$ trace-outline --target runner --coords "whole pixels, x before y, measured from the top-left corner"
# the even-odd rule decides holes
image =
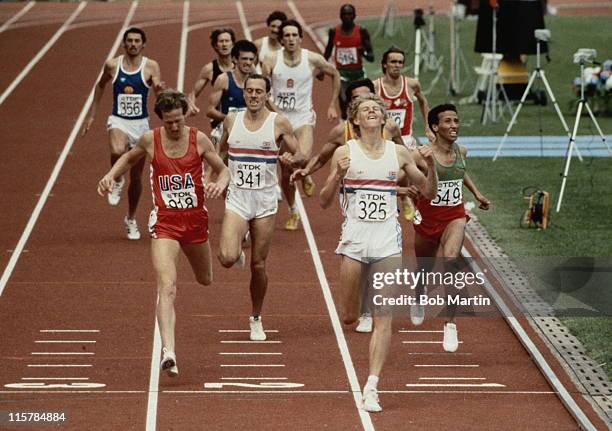
[[[104,65],[103,72],[95,88],[91,109],[82,131],[82,137],[89,131],[97,113],[107,83],[112,81],[113,89],[113,105],[112,112],[107,121],[107,129],[109,133],[110,160],[112,167],[121,156],[135,146],[142,134],[149,130],[147,103],[149,88],[152,88],[155,94],[165,88],[160,76],[160,68],[156,61],[143,56],[142,52],[146,45],[146,36],[143,30],[133,27],[126,30],[123,35],[123,43],[125,54],[107,61]],[[141,176],[144,165],[144,159],[130,169],[130,184],[128,190],[128,215],[123,219],[128,240],[139,240],[141,236],[135,219],[135,215],[142,190]],[[109,192],[107,199],[110,205],[115,206],[119,203],[125,180],[122,175]]]
[[[267,17],[266,22],[268,31],[268,35],[254,41],[259,53],[259,63],[263,63],[265,59],[268,55],[274,55],[283,48],[279,36],[279,30],[283,22],[287,20],[287,17],[285,13],[281,11],[274,11]]]
[[[177,292],[177,261],[181,249],[187,257],[197,281],[204,286],[212,283],[212,267],[210,247],[208,241],[208,215],[205,205],[205,198],[219,198],[229,183],[229,172],[207,137],[196,129],[185,126],[185,115],[188,109],[187,98],[180,92],[169,90],[158,94],[154,110],[163,122],[163,127],[145,133],[140,139],[138,144],[120,158],[98,184],[98,193],[102,196],[113,188],[115,181],[129,169],[143,161],[147,155],[151,158],[151,183],[154,207],[149,220],[149,228],[152,237],[151,250],[153,265],[156,274],[158,295],[157,316],[162,342],[163,357],[161,363],[161,369],[166,371],[170,377],[178,376],[178,370],[175,351],[175,316],[174,303]],[[202,165],[204,160],[212,167],[218,178],[216,183],[209,182],[204,186],[202,180]]]
[[[223,132],[223,122],[229,112],[242,111],[246,109],[246,104],[244,98],[244,83],[248,75],[253,72],[253,68],[257,57],[257,48],[253,43],[247,40],[239,40],[234,45],[231,51],[231,56],[236,66],[234,70],[226,72],[219,76],[216,80],[209,98],[209,105],[207,111],[207,115],[216,125],[211,134],[211,138],[215,147],[219,148],[218,144]]]
[[[431,148],[434,158],[436,171],[439,179],[437,194],[434,200],[420,195],[414,188],[413,192],[417,197],[417,206],[422,216],[422,222],[415,226],[415,252],[420,261],[419,266],[427,271],[433,270],[433,258],[442,256],[447,270],[455,271],[464,266],[461,256],[466,224],[469,219],[465,212],[463,200],[463,184],[467,187],[479,203],[479,208],[488,210],[490,202],[482,195],[466,173],[467,148],[456,143],[459,133],[459,119],[456,107],[451,104],[442,104],[431,109],[428,114],[428,124],[435,137],[433,142],[425,146]],[[457,327],[455,321],[456,305],[448,307],[449,319],[444,326],[443,349],[448,352],[455,352],[458,347]],[[420,325],[424,318],[424,307],[414,305],[411,309],[411,319],[413,324]],[[416,162],[421,170],[429,168],[428,164],[417,155]],[[417,289],[417,295],[426,293],[421,285]]]
[[[261,341],[267,339],[263,328],[261,314],[267,287],[266,260],[274,230],[278,202],[273,188],[278,184],[277,173],[277,163],[279,152],[295,153],[298,145],[289,121],[283,116],[267,109],[265,105],[270,92],[270,80],[262,75],[252,74],[245,81],[245,97],[247,101],[247,110],[228,114],[224,122],[224,130],[221,142],[222,149],[227,148],[231,179],[226,198],[226,206],[221,233],[219,259],[223,267],[230,268],[238,261],[244,262],[244,253],[242,249],[242,242],[247,232],[250,231],[251,245],[251,268],[250,291],[252,303],[252,313],[250,317],[250,340]],[[302,158],[298,155],[295,160],[284,154],[280,161],[298,163]]]
[[[365,78],[362,60],[364,58],[370,62],[374,62],[374,54],[369,33],[367,29],[354,23],[356,16],[356,10],[354,6],[350,4],[345,4],[340,9],[340,18],[342,23],[334,28],[330,28],[328,34],[328,42],[324,52],[324,59],[329,60],[334,53],[334,63],[340,75],[342,88],[341,89],[339,101],[343,119],[346,119],[346,110],[349,99],[345,97],[347,86],[353,81]]]
[[[194,85],[193,90],[189,93],[188,100],[190,104],[189,115],[195,115],[201,111],[197,106],[196,101],[199,96],[209,82],[214,86],[216,79],[225,72],[234,70],[234,65],[231,55],[231,51],[236,40],[234,31],[230,28],[220,28],[211,32],[210,38],[211,44],[216,54],[217,58],[203,66]],[[213,124],[213,129],[216,125],[217,124]]]
[[[279,31],[281,35],[284,48],[273,55],[267,56],[262,67],[264,74],[272,78],[272,86],[274,102],[280,111],[291,123],[299,144],[300,153],[309,159],[312,153],[316,115],[313,109],[312,98],[313,74],[317,69],[333,79],[332,95],[327,114],[328,119],[332,121],[337,118],[336,103],[340,86],[339,75],[332,65],[327,62],[321,55],[302,48],[303,33],[301,25],[295,19],[283,22]],[[299,216],[295,202],[295,187],[290,181],[291,169],[282,164],[282,187],[288,203],[290,216],[285,225],[285,230],[294,230],[298,228]],[[304,193],[308,196],[314,195],[314,183],[308,175],[302,181]]]
[[[344,217],[341,239],[336,252],[342,256],[340,272],[340,310],[344,324],[351,324],[358,319],[360,307],[360,285],[367,271],[384,271],[401,257],[402,247],[401,227],[397,220],[397,177],[401,169],[426,197],[435,198],[437,179],[430,147],[419,147],[421,159],[428,163],[427,176],[419,171],[409,150],[382,138],[381,130],[385,123],[386,113],[383,101],[376,95],[369,94],[358,97],[350,106],[348,119],[353,125],[356,138],[349,141],[334,152],[331,172],[320,194],[321,203],[324,208],[328,207],[340,191],[340,202]],[[363,391],[363,408],[368,411],[377,412],[382,410],[378,400],[377,383],[390,346],[392,317],[387,310],[373,306],[374,318],[374,330],[370,341],[369,376]]]

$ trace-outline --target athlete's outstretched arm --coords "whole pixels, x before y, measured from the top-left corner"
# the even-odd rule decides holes
[[[464,183],[466,187],[472,193],[474,197],[479,203],[479,208],[484,210],[488,210],[490,206],[490,202],[478,189],[475,184],[469,176],[467,171],[464,176]],[[467,147],[460,145],[459,148],[464,161],[467,157]]]
[[[104,65],[102,74],[98,82],[95,87],[94,92],[93,100],[88,117],[85,122],[81,134],[83,137],[88,132],[95,119],[96,114],[100,104],[106,84],[112,79],[116,60],[112,59],[106,61]]]
[[[153,139],[153,131],[148,131],[140,137],[138,144],[129,151],[125,153],[117,160],[113,166],[102,178],[99,182],[97,187],[98,193],[102,196],[111,190],[116,178],[121,176],[139,162],[144,157],[148,154],[151,155],[151,150]]]
[[[299,149],[299,142],[295,136],[293,128],[287,118],[281,115],[277,115],[275,119],[276,141],[280,143],[281,162],[295,166],[302,166],[306,163],[306,159]]]
[[[338,115],[336,105],[340,90],[340,76],[336,68],[328,62],[319,54],[310,53],[312,54],[312,64],[314,68],[319,70],[332,78],[332,93],[330,103],[327,114],[328,120],[332,121],[338,118]]]
[[[407,175],[411,183],[417,187],[425,198],[429,200],[435,199],[437,192],[438,181],[432,149],[428,146],[420,146],[416,150],[425,163],[427,168],[426,175],[419,170],[410,152],[404,147],[396,147],[397,152],[400,165]]]
[[[362,50],[362,54],[365,59],[369,62],[374,62],[374,54],[370,36],[368,30],[364,27],[361,28]]]
[[[228,114],[223,122],[223,130],[222,135],[219,142],[219,155],[223,162],[227,165],[228,149],[228,142],[229,134],[232,128],[235,117],[235,113]]]
[[[212,168],[217,175],[217,182],[207,182],[204,187],[205,193],[208,198],[214,199],[220,197],[229,184],[230,176],[229,170],[217,153],[212,143],[204,133],[199,132],[197,138],[198,150],[202,157]]]
[[[330,58],[334,47],[333,43],[335,35],[335,30],[334,28],[330,28],[328,34],[328,41],[323,55],[325,60],[328,61]]]
[[[332,157],[331,164],[331,171],[320,193],[320,203],[323,208],[328,208],[331,204],[335,196],[337,196],[340,185],[346,174],[349,168],[350,164],[347,148],[345,145],[341,147],[337,148]]]
[[[221,112],[217,108],[221,100],[224,91],[227,91],[229,83],[227,74],[225,73],[217,78],[214,85],[213,84],[213,89],[209,97],[209,102],[208,108],[206,114],[209,118],[220,122],[224,121],[226,115]]]
[[[429,141],[429,142],[433,142],[435,139],[435,134],[431,130],[428,125],[428,117],[429,107],[427,99],[423,93],[419,81],[414,79],[411,86],[414,94],[417,99],[422,116],[425,128],[425,134]]]
[[[337,148],[344,144],[344,131],[345,127],[344,123],[340,123],[331,130],[328,136],[328,140],[320,151],[313,157],[309,161],[305,168],[294,171],[291,176],[291,182],[295,181],[312,174],[325,165],[333,155]]]
[[[153,60],[149,60],[146,64],[150,67],[151,73],[151,86],[156,97],[161,91],[166,90],[166,85],[161,79],[161,72],[159,64]]]
[[[209,64],[204,65],[201,70],[191,92],[190,92],[188,96],[189,105],[189,111],[188,115],[194,115],[200,112],[200,110],[195,102],[210,80],[212,73],[212,63],[207,63]]]

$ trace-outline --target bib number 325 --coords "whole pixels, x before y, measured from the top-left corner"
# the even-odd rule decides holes
[[[390,209],[387,200],[387,195],[385,194],[369,192],[365,192],[357,194],[357,200],[356,215],[359,220],[373,222],[385,221],[390,216]]]

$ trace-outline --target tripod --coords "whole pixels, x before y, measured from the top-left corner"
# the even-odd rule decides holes
[[[498,94],[497,71],[498,65],[496,61],[493,61],[492,70],[487,72],[487,77],[488,81],[486,97],[481,116],[481,124],[486,124],[488,119],[495,124],[498,120],[497,117],[499,108],[498,104]],[[492,50],[493,56],[495,59],[497,36],[496,38],[497,16],[498,7],[494,7],[492,15]],[[504,88],[502,84],[500,87],[506,106],[512,115],[510,103]],[[499,112],[500,116],[503,116],[503,108]]]
[[[460,24],[465,16],[465,5],[453,3],[450,21],[450,74],[448,91],[449,95],[454,96],[460,93],[463,89],[464,83],[461,79],[462,67],[466,78],[469,74],[469,67],[460,43]]]
[[[567,180],[571,160],[572,152],[576,144],[575,142],[581,116],[583,108],[585,107],[610,155],[612,155],[612,151],[609,146],[601,129],[584,95],[585,80],[584,79],[584,71],[585,59],[580,57],[580,77],[581,81],[580,98],[577,109],[573,130],[570,136],[566,157],[564,170],[562,176],[562,180],[560,192],[556,207],[557,214],[560,210]],[[576,62],[576,57],[573,61]]]
[[[536,76],[544,83],[546,91],[550,99],[553,103],[558,116],[568,137],[570,136],[569,128],[561,112],[552,90],[546,77],[545,72],[541,67],[540,55],[541,55],[540,46],[541,40],[537,38],[537,45],[536,68],[532,73],[518,107],[514,113],[510,122],[493,158],[493,161],[496,161],[507,138],[516,121],[531,88],[535,81]],[[582,158],[577,148],[576,148],[578,156],[582,162]]]

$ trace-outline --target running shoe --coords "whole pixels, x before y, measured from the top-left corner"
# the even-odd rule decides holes
[[[303,177],[302,183],[303,189],[303,190],[306,196],[310,197],[314,195],[315,188],[315,184],[310,175]]]
[[[122,192],[125,181],[124,177],[122,176],[119,181],[115,181],[112,186],[111,192],[107,194],[107,198],[109,205],[114,206],[118,205],[121,197],[121,192]]]
[[[266,335],[263,328],[261,316],[250,316],[249,320],[250,326],[250,341],[266,341]]]
[[[167,375],[170,377],[177,377],[179,373],[178,368],[176,362],[176,357],[175,353],[165,348],[162,349],[163,355],[162,360],[160,366],[161,369],[166,371]]]
[[[407,221],[413,221],[413,220],[415,216],[415,212],[416,210],[411,199],[407,197],[402,198],[402,205],[403,209],[404,217]]]
[[[359,317],[358,322],[359,322],[356,328],[355,329],[356,332],[363,333],[368,333],[372,332],[373,322],[373,321],[372,317],[370,313],[364,313]]]
[[[374,388],[364,388],[364,390],[362,402],[362,406],[363,410],[370,412],[381,412],[382,408],[379,403],[379,400],[377,390]]]
[[[285,225],[285,230],[294,231],[298,229],[298,225],[299,223],[300,217],[298,213],[293,213],[292,215],[291,213]]]
[[[134,219],[130,219],[126,216],[124,219],[124,223],[126,230],[127,238],[130,240],[139,240],[141,237],[137,224],[136,220]]]
[[[443,347],[446,352],[455,352],[458,348],[458,338],[456,324],[449,322],[444,325],[444,330]]]
[[[410,306],[410,318],[411,322],[414,326],[418,326],[422,324],[424,320],[425,316],[425,313],[424,306],[420,304],[417,301],[417,304],[411,305]]]

